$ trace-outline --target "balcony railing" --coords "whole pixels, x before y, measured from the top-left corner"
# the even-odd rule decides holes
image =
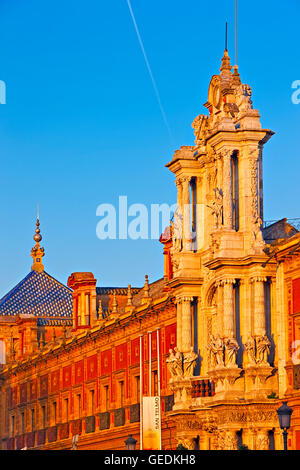
[[[198,379],[196,377],[194,381],[193,379],[192,398],[205,397],[211,397],[215,395],[215,387],[214,382],[208,379]]]

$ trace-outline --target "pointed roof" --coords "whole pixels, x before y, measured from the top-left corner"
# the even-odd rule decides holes
[[[72,319],[72,290],[61,283],[44,271],[40,272],[32,270],[28,275],[0,300],[0,318],[7,315],[11,316],[24,315],[33,315],[39,318],[39,324],[52,324],[54,320],[63,320]]]

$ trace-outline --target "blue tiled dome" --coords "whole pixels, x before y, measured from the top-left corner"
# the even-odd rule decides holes
[[[18,284],[6,295],[0,301],[0,316],[4,315],[15,316],[21,314],[35,315],[40,319],[43,324],[47,324],[47,320],[63,319],[67,320],[72,318],[72,291],[44,271],[38,272],[33,270]]]

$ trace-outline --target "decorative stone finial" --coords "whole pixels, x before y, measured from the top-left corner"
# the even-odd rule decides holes
[[[44,252],[44,248],[39,246],[42,239],[42,235],[40,233],[40,228],[39,216],[38,214],[37,218],[35,234],[33,238],[36,243],[36,245],[32,248],[31,253],[31,255],[33,259],[33,264],[31,269],[40,272],[44,271],[44,267],[42,263],[42,259],[45,253]]]
[[[238,71],[238,67],[239,66],[235,65],[233,67],[234,72],[233,70],[233,79],[232,83],[237,86],[241,85],[241,82],[240,75]]]
[[[117,306],[118,308],[118,305],[116,297],[116,292],[114,291],[113,297],[112,308],[113,306],[112,311],[113,315],[114,314],[118,313]]]
[[[103,315],[102,302],[103,301],[99,300],[98,311],[98,320],[102,320],[103,319]]]
[[[132,295],[131,286],[129,283],[128,287],[127,302],[127,306],[132,306]]]
[[[145,279],[144,292],[144,297],[147,297],[145,298],[149,297],[149,288],[148,275],[145,275]]]
[[[229,54],[227,49],[225,49],[223,58],[222,59],[222,64],[220,69],[221,75],[230,75],[231,73],[232,66],[231,66]]]

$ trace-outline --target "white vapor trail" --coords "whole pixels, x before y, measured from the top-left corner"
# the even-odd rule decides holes
[[[130,0],[126,0],[129,8],[130,13],[139,42],[144,58],[147,67],[152,83],[154,90],[160,109],[162,116],[168,130],[171,142],[173,143],[173,138],[171,130],[163,107],[158,89],[151,69],[147,56],[139,30],[136,21],[132,8]]]

